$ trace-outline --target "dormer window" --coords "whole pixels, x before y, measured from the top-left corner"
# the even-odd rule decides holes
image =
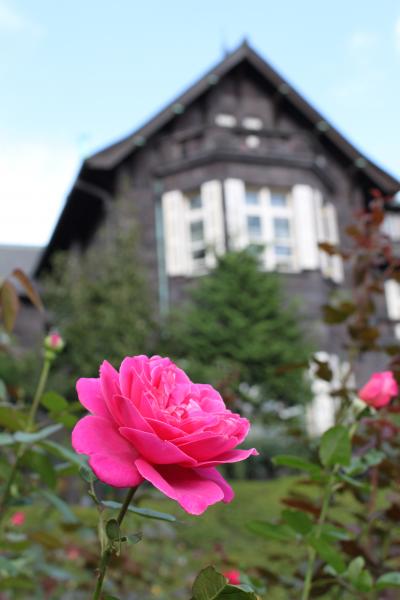
[[[245,117],[242,121],[242,126],[246,129],[248,129],[254,131],[258,131],[262,129],[263,127],[263,122],[260,118],[248,116],[249,117]]]
[[[228,128],[232,128],[236,126],[237,124],[237,120],[235,116],[227,113],[220,113],[215,116],[215,122],[218,126]]]

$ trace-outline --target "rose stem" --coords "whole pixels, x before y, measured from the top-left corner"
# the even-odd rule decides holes
[[[53,361],[53,355],[47,355],[45,358],[38,383],[33,400],[25,429],[26,433],[30,431],[34,423],[38,407],[46,385],[51,365]],[[2,496],[0,500],[0,523],[4,515],[8,502],[12,485],[16,476],[19,464],[25,452],[25,444],[20,443],[17,449],[16,456],[4,488]]]
[[[93,600],[99,600],[101,597],[101,593],[106,572],[110,559],[112,555],[112,548],[109,544],[102,554],[99,566],[99,573],[96,586],[93,597]],[[119,525],[121,525],[127,511],[130,503],[138,487],[137,486],[130,489],[122,505],[117,517],[117,521]]]

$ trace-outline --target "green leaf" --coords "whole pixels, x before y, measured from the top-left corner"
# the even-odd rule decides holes
[[[14,436],[17,441],[23,443],[34,443],[42,440],[48,437],[54,433],[62,429],[62,425],[56,424],[44,428],[36,432],[32,432],[32,433],[20,431],[15,432]]]
[[[196,578],[192,588],[193,600],[216,600],[227,585],[227,581],[224,576],[216,571],[213,567],[209,566],[201,571]]]
[[[139,515],[143,517],[165,521],[174,522],[177,520],[175,516],[165,513],[145,508],[141,508],[131,505],[128,508],[129,511]],[[115,509],[119,510],[122,506],[122,504],[118,502],[112,501],[102,501],[102,505],[108,508]]]
[[[355,580],[358,578],[365,565],[365,561],[363,557],[362,556],[358,556],[351,561],[347,569],[347,577],[348,577],[350,581]]]
[[[298,457],[289,455],[278,455],[273,458],[272,461],[275,465],[280,466],[286,466],[291,468],[305,471],[315,476],[323,475],[323,472],[320,466]]]
[[[0,304],[2,309],[1,312],[2,317],[6,331],[9,333],[13,330],[15,323],[20,304],[16,290],[14,286],[10,282],[5,280],[0,288]]]
[[[6,433],[0,433],[0,446],[11,445],[16,443],[16,441],[13,435]]]
[[[387,588],[396,587],[400,587],[400,572],[395,571],[393,572],[389,572],[379,577],[376,582],[376,587],[379,591]]]
[[[316,551],[323,560],[328,564],[339,574],[343,573],[345,571],[346,567],[344,560],[342,556],[333,546],[331,542],[328,542],[320,538],[312,538],[307,539],[310,544]]]
[[[385,453],[379,450],[372,448],[362,457],[363,462],[365,463],[367,467],[377,466],[378,465],[384,460],[386,456]]]
[[[365,592],[370,591],[373,585],[373,581],[371,576],[368,570],[364,569],[365,561],[363,557],[359,556],[353,559],[348,567],[346,574],[350,582],[357,590],[361,592]]]
[[[16,431],[24,428],[26,421],[26,415],[10,406],[0,406],[0,426],[4,427],[12,431]]]
[[[351,456],[351,445],[348,430],[343,426],[339,425],[333,427],[324,433],[321,439],[319,453],[322,464],[326,467],[332,467],[337,464],[344,466],[349,464]]]
[[[54,455],[67,461],[72,464],[76,465],[78,468],[86,466],[86,459],[84,455],[79,455],[67,448],[56,442],[52,440],[42,440],[39,445]]]
[[[257,600],[257,596],[253,592],[248,590],[242,586],[234,586],[227,584],[223,590],[216,598],[216,600]]]
[[[344,529],[339,528],[332,525],[328,523],[322,524],[321,530],[324,538],[329,538],[332,540],[342,540],[340,541],[350,540],[352,536],[351,536],[349,532]]]
[[[60,395],[55,392],[49,391],[44,394],[41,399],[41,404],[51,412],[60,412],[68,409],[68,402]]]
[[[373,580],[371,575],[369,571],[365,569],[360,573],[360,574],[357,579],[352,582],[354,587],[359,591],[362,592],[367,592],[371,590],[373,586]]]
[[[27,455],[31,468],[39,474],[41,479],[48,487],[53,488],[56,486],[57,480],[57,475],[55,471],[54,467],[50,459],[46,454],[34,451],[31,450]]]
[[[12,276],[18,280],[20,284],[23,288],[26,294],[34,306],[40,311],[44,311],[44,307],[39,295],[29,278],[21,268],[17,268],[12,271]]]
[[[38,491],[38,495],[44,498],[58,510],[61,514],[64,520],[64,522],[72,524],[77,524],[79,521],[75,515],[64,501],[52,492],[43,488],[42,490]]]
[[[6,385],[2,379],[0,379],[0,400],[1,402],[5,402],[6,401],[8,396],[7,391]]]
[[[136,533],[134,534],[129,534],[122,537],[121,538],[121,542],[124,541],[124,542],[127,541],[127,542],[132,544],[136,544],[141,541],[143,536],[142,535],[141,533]]]
[[[282,517],[292,530],[293,529],[296,533],[303,535],[309,534],[313,527],[313,523],[310,517],[305,513],[301,511],[289,510],[284,510],[282,513]]]
[[[107,521],[105,527],[105,531],[107,536],[110,541],[114,542],[119,540],[121,536],[120,531],[120,526],[117,520],[113,518]]]
[[[255,520],[248,523],[246,528],[251,532],[268,539],[272,539],[280,541],[287,541],[292,540],[296,538],[295,534],[291,528],[286,525],[273,524],[268,522],[259,520]]]

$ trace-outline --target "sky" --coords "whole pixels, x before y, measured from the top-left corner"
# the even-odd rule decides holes
[[[336,0],[330,3],[313,0],[145,0],[0,0],[0,244],[46,244],[84,157],[133,131],[220,60],[225,52],[235,49],[244,38],[365,155],[400,178],[400,0]]]

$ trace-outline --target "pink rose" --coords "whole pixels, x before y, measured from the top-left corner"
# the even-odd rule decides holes
[[[189,513],[199,515],[209,506],[219,501],[230,502],[234,492],[215,467],[222,464],[240,461],[259,453],[254,449],[247,450],[235,449],[245,438],[249,430],[249,421],[226,409],[220,394],[209,385],[192,383],[185,373],[168,358],[140,356],[124,358],[119,373],[105,360],[101,366],[99,379],[82,378],[77,383],[77,391],[80,402],[92,414],[82,418],[72,431],[72,444],[76,452],[88,455],[91,468],[100,480],[114,487],[134,487],[147,480],[167,496],[175,500]]]
[[[240,585],[240,573],[238,570],[232,569],[230,570],[224,571],[223,574],[230,584],[235,585]]]
[[[21,526],[24,524],[25,520],[25,513],[21,511],[17,511],[11,516],[10,521],[12,525],[17,526]]]
[[[359,392],[359,397],[367,404],[375,408],[380,408],[387,405],[390,402],[391,398],[398,395],[398,385],[391,371],[385,371],[380,373],[374,373],[368,382],[363,386]]]

